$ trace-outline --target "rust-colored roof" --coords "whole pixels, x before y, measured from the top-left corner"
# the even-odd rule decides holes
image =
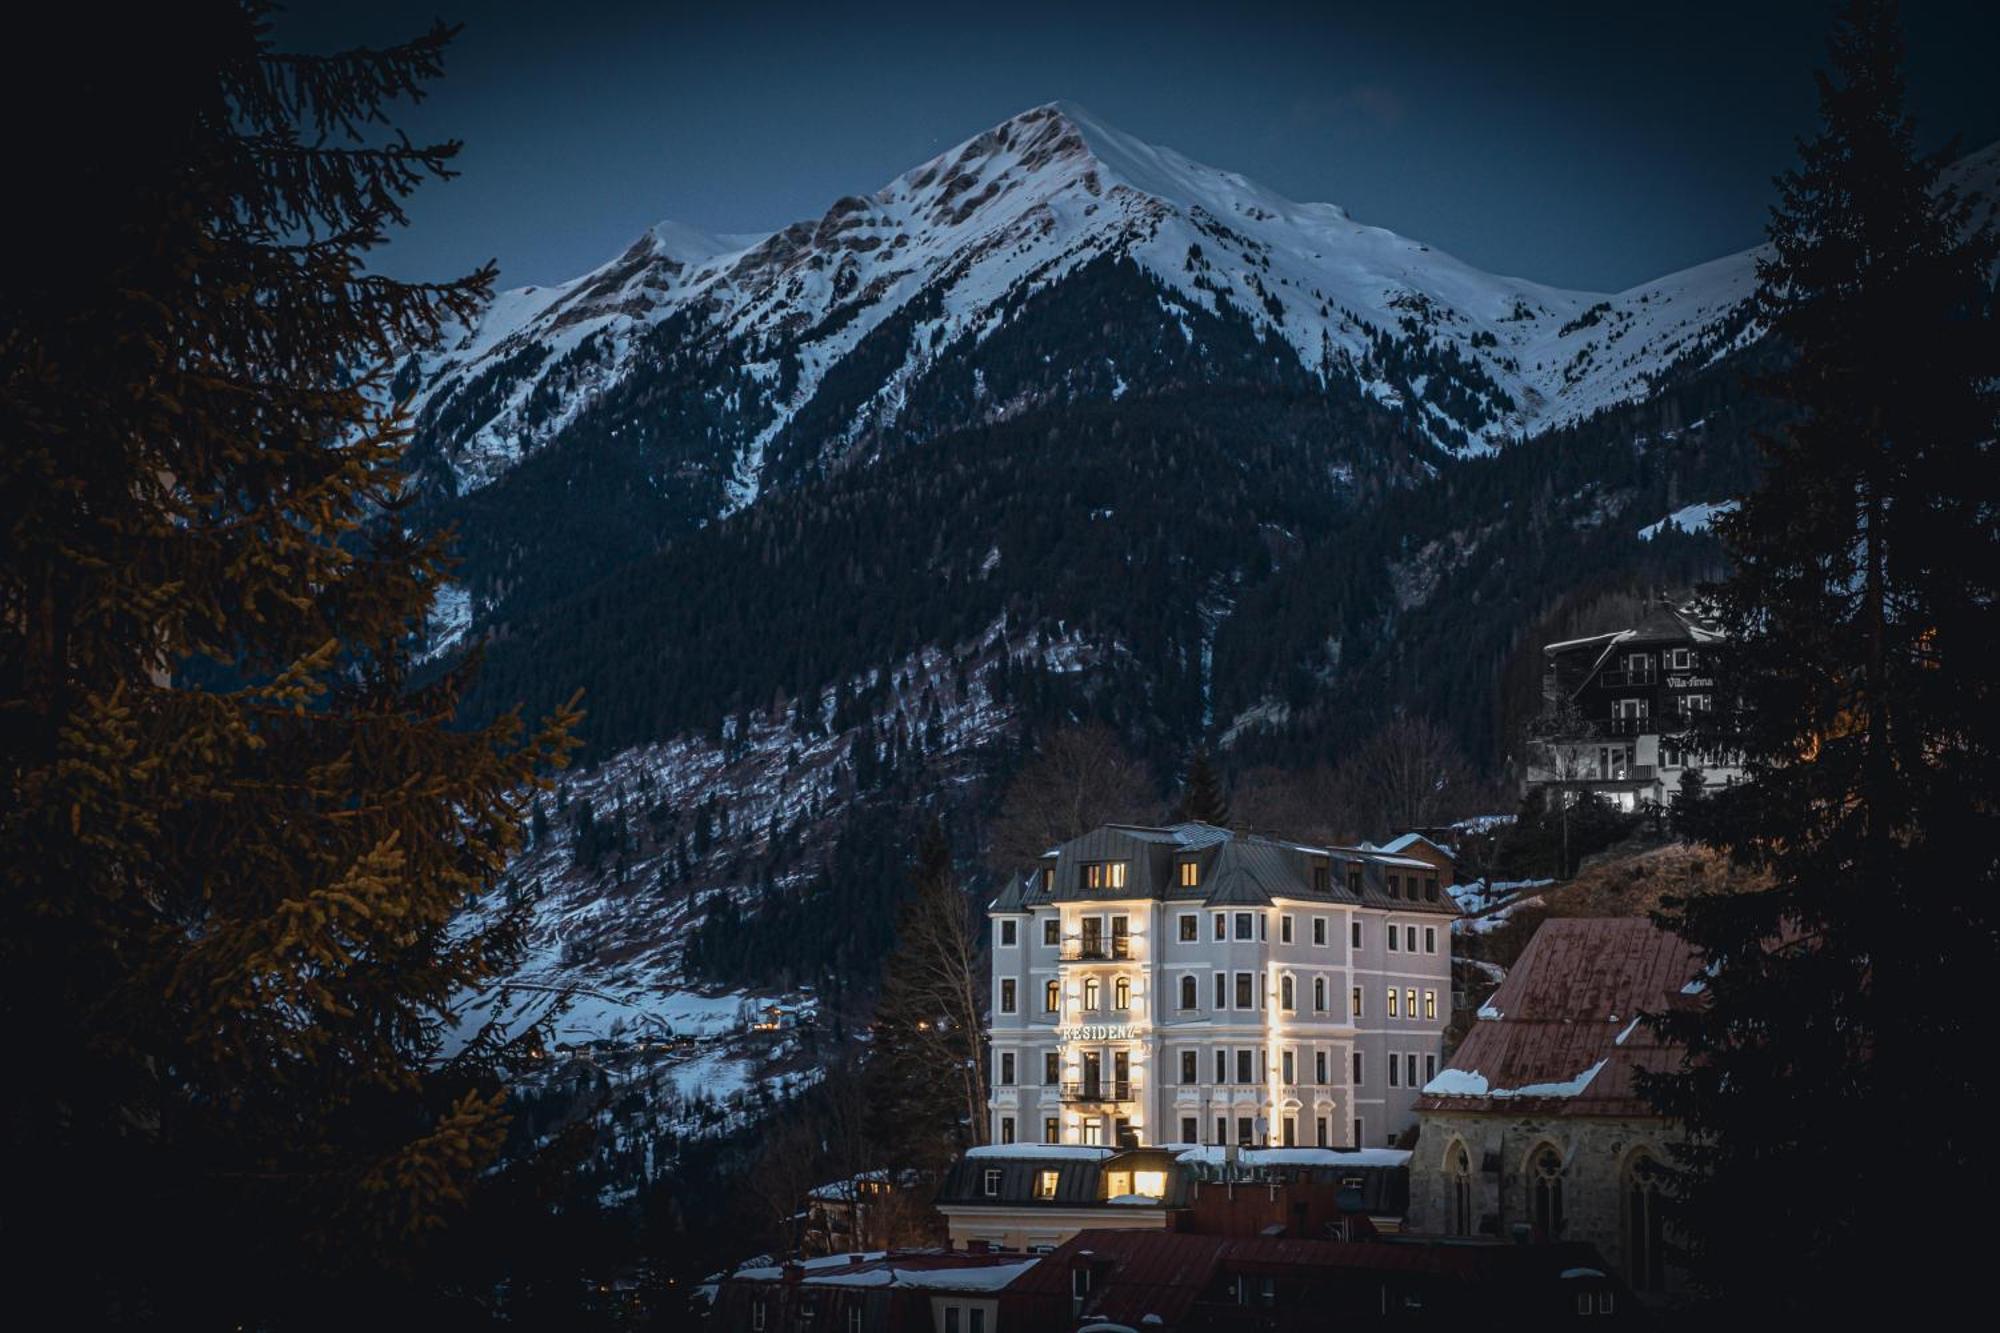
[[[1699,969],[1695,951],[1685,940],[1638,918],[1551,918],[1541,925],[1509,975],[1488,1001],[1443,1073],[1429,1084],[1417,1104],[1418,1111],[1493,1111],[1590,1116],[1642,1116],[1655,1113],[1635,1085],[1638,1070],[1663,1071],[1679,1067],[1680,1049],[1666,1046],[1641,1018],[1699,1002],[1697,990],[1688,989]]]

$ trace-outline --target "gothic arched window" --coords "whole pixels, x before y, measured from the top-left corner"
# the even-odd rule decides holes
[[[1197,979],[1192,975],[1183,975],[1180,979],[1180,1009],[1185,1010],[1192,1010],[1198,1008]]]
[[[1545,1143],[1531,1152],[1529,1159],[1530,1199],[1533,1224],[1544,1241],[1553,1241],[1561,1238],[1564,1226],[1563,1169],[1561,1156],[1553,1145]]]
[[[1469,1152],[1463,1143],[1456,1143],[1451,1151],[1448,1164],[1451,1195],[1451,1218],[1452,1234],[1462,1236],[1473,1235],[1472,1186],[1472,1174]]]
[[[1120,1011],[1129,1010],[1131,1006],[1131,982],[1129,978],[1124,976],[1118,976],[1114,982],[1114,1008]]]
[[[1627,1161],[1622,1185],[1623,1240],[1627,1275],[1632,1286],[1639,1291],[1660,1291],[1664,1285],[1663,1193],[1665,1174],[1661,1164],[1648,1153],[1640,1152]]]

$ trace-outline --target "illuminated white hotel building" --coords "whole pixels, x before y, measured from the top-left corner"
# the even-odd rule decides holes
[[[1445,850],[1413,834],[1379,847],[1315,847],[1193,823],[1161,828],[1109,824],[1062,845],[991,903],[990,1142],[1106,1145],[1173,1143],[1362,1147],[1390,1144],[1413,1124],[1416,1093],[1437,1071],[1451,1003],[1451,858]]]

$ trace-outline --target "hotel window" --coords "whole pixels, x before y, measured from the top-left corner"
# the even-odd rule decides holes
[[[1226,973],[1218,971],[1214,975],[1215,1009],[1222,1010],[1227,1008],[1227,994],[1228,978]]]
[[[1404,990],[1406,1014],[1411,1019],[1417,1018],[1417,991],[1413,988]]]
[[[1362,871],[1358,865],[1351,865],[1348,870],[1348,886],[1350,893],[1359,896],[1362,891]]]
[[[1425,1019],[1435,1019],[1437,1014],[1436,991],[1426,989],[1424,994]]]
[[[1181,1051],[1180,1070],[1180,1083],[1185,1084],[1194,1084],[1198,1082],[1198,1067],[1197,1052],[1191,1049]]]
[[[1678,670],[1691,670],[1691,650],[1683,648],[1672,649],[1670,660],[1671,669]]]
[[[1431,902],[1437,902],[1439,898],[1439,883],[1436,874],[1426,875],[1425,886],[1425,900]]]
[[[1364,1118],[1356,1117],[1353,1121],[1353,1146],[1358,1148],[1364,1145]]]
[[[1314,1002],[1313,1006],[1315,1012],[1325,1012],[1327,1007],[1327,985],[1325,977],[1316,977],[1313,982],[1314,996]]]
[[[1198,1142],[1199,1132],[1197,1118],[1184,1116],[1181,1120],[1181,1142],[1191,1144]]]
[[[1294,1011],[1296,1007],[1295,1000],[1295,981],[1293,975],[1287,974],[1280,978],[1280,991],[1281,1009],[1288,1012]]]
[[[1111,917],[1111,958],[1116,959],[1126,959],[1130,957],[1130,941],[1129,920],[1127,916],[1120,914]]]
[[[1428,954],[1436,954],[1436,927],[1424,927],[1424,952]]]
[[[1188,859],[1179,862],[1179,885],[1183,888],[1194,888],[1200,885],[1200,868],[1196,861]]]
[[[1059,1050],[1046,1050],[1044,1056],[1043,1084],[1048,1085],[1054,1085],[1059,1082],[1060,1060]]]
[[[1400,1017],[1399,1000],[1399,991],[1394,987],[1388,987],[1387,992],[1387,1013],[1390,1018]]]
[[[1358,1087],[1363,1085],[1363,1054],[1357,1051],[1352,1054],[1351,1061],[1351,1085]],[[1360,1140],[1357,1133],[1357,1145]]]
[[[1257,1081],[1254,1070],[1254,1052],[1250,1049],[1239,1049],[1236,1053],[1237,1077],[1235,1082],[1246,1085],[1253,1084]]]
[[[1086,1011],[1096,1012],[1101,1006],[1101,982],[1096,978],[1089,978],[1084,981],[1083,992],[1083,1006]]]
[[[1044,1169],[1036,1172],[1035,1197],[1039,1199],[1052,1199],[1056,1197],[1059,1174],[1059,1170]]]
[[[1120,1011],[1130,1010],[1131,1006],[1131,982],[1129,978],[1120,975],[1114,982],[1114,1008]]]
[[[1401,1086],[1400,1077],[1400,1063],[1394,1053],[1390,1053],[1387,1063],[1388,1075],[1388,1087],[1395,1088]]]
[[[1132,1178],[1132,1192],[1137,1195],[1158,1199],[1164,1197],[1166,1176],[1164,1170],[1134,1170]]]
[[[1060,1139],[1060,1126],[1059,1119],[1055,1117],[1046,1117],[1044,1121],[1043,1134],[1044,1142],[1048,1144],[1057,1144]]]
[[[1000,1185],[1002,1173],[999,1169],[989,1169],[984,1170],[982,1184],[983,1194],[987,1197],[997,1197],[1000,1192]]]
[[[1388,950],[1392,952],[1397,951],[1399,946],[1399,932],[1397,926],[1392,923],[1386,926],[1386,938]]]
[[[1436,1077],[1437,1069],[1437,1055],[1433,1053],[1424,1056],[1425,1070],[1425,1079],[1427,1083]]]
[[[1328,1065],[1327,1052],[1323,1049],[1315,1050],[1315,1084],[1323,1086],[1328,1083]]]
[[[1325,1116],[1315,1117],[1316,1146],[1323,1148],[1329,1147],[1328,1134],[1328,1121]]]
[[[1000,1055],[1000,1066],[999,1081],[1002,1086],[1010,1086],[1014,1084],[1016,1079],[1016,1054],[1011,1051],[1002,1051]]]
[[[1215,1143],[1219,1145],[1226,1144],[1228,1139],[1226,1118],[1216,1117],[1216,1126]]]
[[[1351,948],[1358,950],[1363,947],[1362,932],[1362,923],[1358,920],[1353,920],[1351,924]]]
[[[1227,1054],[1225,1050],[1218,1049],[1215,1053],[1215,1066],[1216,1072],[1215,1083],[1224,1084],[1228,1082],[1228,1071]]]
[[[1000,931],[1000,943],[1002,947],[1012,947],[1017,945],[1018,941],[1017,934],[1018,922],[1012,919],[1004,919],[999,923]]]
[[[1248,1010],[1254,1007],[1253,989],[1254,975],[1246,972],[1238,972],[1235,981],[1235,1008],[1239,1010]]]
[[[1044,1003],[1046,1013],[1057,1013],[1060,1008],[1060,983],[1054,979],[1045,983]]]
[[[1179,994],[1179,1008],[1184,1011],[1192,1011],[1198,1007],[1197,983],[1193,974],[1180,977]]]
[[[1328,944],[1327,918],[1323,917],[1314,917],[1313,922],[1313,945],[1323,947]]]
[[[1002,1116],[1000,1122],[1000,1143],[1005,1144],[1013,1144],[1015,1140],[1015,1118],[1011,1116]]]
[[[1253,939],[1252,913],[1236,913],[1235,918],[1235,939],[1239,941],[1247,941]]]
[[[1126,886],[1127,863],[1123,861],[1085,863],[1082,868],[1083,887],[1088,890],[1109,891],[1121,890]]]
[[[1413,926],[1405,926],[1405,950],[1414,954],[1417,950],[1417,929]]]
[[[1198,940],[1198,917],[1193,914],[1181,914],[1178,919],[1178,937],[1181,942],[1194,942]]]
[[[1281,1083],[1288,1086],[1296,1083],[1295,1053],[1288,1048],[1281,1053]]]
[[[1017,983],[1014,979],[1009,978],[1001,980],[1001,1011],[1005,1014],[1012,1014],[1016,1012],[1016,991]]]
[[[1253,1146],[1255,1142],[1253,1132],[1253,1117],[1239,1116],[1237,1120],[1237,1138],[1240,1146]]]
[[[1400,877],[1395,874],[1389,874],[1386,881],[1387,885],[1387,895],[1393,898],[1400,897]]]
[[[1291,1147],[1296,1145],[1297,1131],[1297,1120],[1295,1116],[1286,1116],[1283,1123],[1283,1146]],[[1272,1304],[1272,1281],[1271,1277],[1265,1277],[1265,1304]]]
[[[1216,941],[1223,941],[1226,937],[1226,917],[1224,913],[1218,912],[1213,914],[1213,923],[1212,938]]]
[[[1288,914],[1280,916],[1280,942],[1284,944],[1290,944],[1294,942],[1294,917]]]
[[[1331,893],[1331,875],[1330,866],[1323,862],[1316,862],[1312,868],[1312,886],[1315,893]]]
[[[1259,941],[1268,941],[1269,915],[1259,913],[1257,919]]]
[[[1417,1068],[1419,1059],[1415,1053],[1407,1053],[1406,1058],[1406,1068],[1407,1076],[1406,1080],[1409,1086],[1414,1087],[1418,1086]]]
[[[1350,1002],[1351,1010],[1351,1017],[1358,1019],[1362,1016],[1363,1006],[1363,988],[1356,986],[1351,988]]]
[[[1043,920],[1043,943],[1045,947],[1057,947],[1060,942],[1060,920],[1056,917],[1050,917]]]

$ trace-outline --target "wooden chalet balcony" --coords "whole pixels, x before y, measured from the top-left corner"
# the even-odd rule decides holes
[[[1129,1102],[1133,1099],[1131,1082],[1127,1080],[1101,1079],[1095,1081],[1065,1082],[1061,1085],[1060,1100],[1067,1104],[1103,1104]]]

